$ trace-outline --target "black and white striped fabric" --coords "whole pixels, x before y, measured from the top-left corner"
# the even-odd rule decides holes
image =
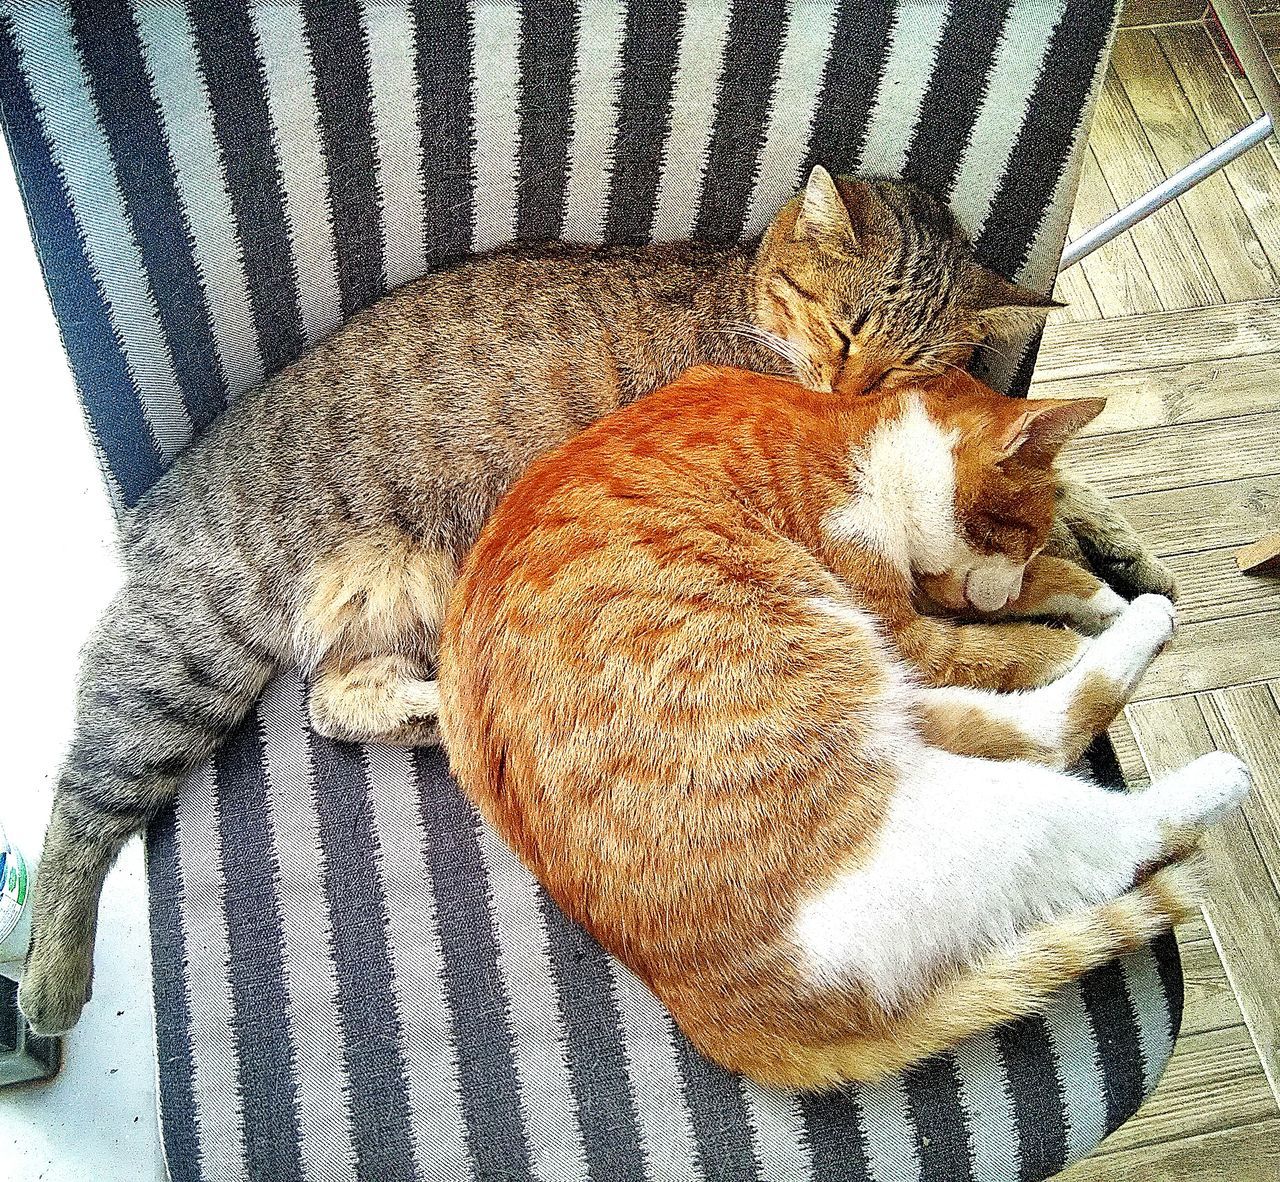
[[[1081,139],[1119,5],[1092,0],[613,0],[0,0],[0,105],[46,277],[113,499],[125,511],[230,401],[389,288],[464,254],[520,239],[635,242],[696,236],[725,242],[757,234],[815,161],[835,170],[909,176],[948,196],[990,266],[1047,289],[1052,279],[1075,185]],[[160,1092],[166,1155],[174,1182],[433,1179],[861,1181],[1043,1179],[1092,1148],[1134,1110],[1161,1072],[1180,1022],[1181,973],[1172,939],[1092,974],[1038,1017],[979,1038],[899,1079],[818,1098],[769,1092],[715,1069],[690,1050],[654,997],[560,914],[456,791],[439,754],[333,744],[308,731],[301,681],[281,676],[215,762],[193,778],[149,842]],[[1025,387],[1033,349],[991,374],[996,384]]]

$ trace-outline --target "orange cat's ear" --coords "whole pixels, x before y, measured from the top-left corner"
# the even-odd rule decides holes
[[[830,173],[818,164],[812,170],[805,188],[795,224],[794,236],[797,241],[806,240],[847,252],[856,246],[856,238],[848,210]]]
[[[1103,398],[1072,400],[1037,400],[1029,403],[1026,409],[1015,417],[1004,432],[997,448],[1002,460],[1017,456],[1027,462],[1043,464],[1051,462],[1064,445],[1078,432],[1101,413],[1107,403]]]

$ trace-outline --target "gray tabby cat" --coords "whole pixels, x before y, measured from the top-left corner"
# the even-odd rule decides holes
[[[311,724],[329,738],[420,744],[435,738],[437,632],[458,564],[503,493],[536,455],[701,362],[793,373],[809,386],[858,394],[894,369],[928,373],[969,363],[977,343],[1038,321],[1053,303],[980,267],[950,213],[920,190],[887,182],[840,180],[816,168],[803,193],[787,205],[758,246],[722,249],[696,244],[590,249],[553,245],[496,252],[401,287],[236,405],[163,478],[127,521],[122,542],[126,581],[84,652],[75,735],[58,785],[36,890],[32,944],[20,991],[21,1008],[39,1033],[68,1030],[90,996],[94,934],[102,881],[122,845],[171,801],[184,776],[213,752],[249,709],[273,671],[296,662],[312,677]],[[1063,479],[1060,490],[1063,546],[1080,546],[1138,589],[1170,593],[1172,582],[1123,520],[1087,489]]]

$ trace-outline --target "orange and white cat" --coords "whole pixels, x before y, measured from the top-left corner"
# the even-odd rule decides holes
[[[460,784],[566,911],[647,983],[705,1055],[766,1083],[814,1090],[899,1069],[980,1029],[1033,1011],[1061,984],[1189,915],[1200,884],[1190,856],[1200,832],[1239,801],[1250,784],[1243,764],[1227,754],[1208,755],[1137,794],[1114,793],[1064,770],[1118,711],[1175,627],[1171,603],[1148,594],[1128,605],[1079,569],[1039,554],[1051,524],[1055,453],[1102,403],[1006,400],[963,375],[842,400],[770,377],[705,368],[607,418],[533,465],[496,510],[467,559],[446,616],[440,673],[442,731]],[[1018,619],[967,625],[918,611],[922,587],[935,601],[1018,617],[1057,613],[1099,636]]]

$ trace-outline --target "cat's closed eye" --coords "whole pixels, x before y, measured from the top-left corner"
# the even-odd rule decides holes
[[[969,523],[969,532],[980,548],[988,552],[1013,549],[1024,545],[1030,547],[1035,542],[1036,530],[1029,523],[997,513],[983,513],[975,516]]]
[[[836,338],[837,346],[837,360],[842,365],[849,357],[852,346],[852,339],[849,333],[836,326],[832,326],[832,330]]]

